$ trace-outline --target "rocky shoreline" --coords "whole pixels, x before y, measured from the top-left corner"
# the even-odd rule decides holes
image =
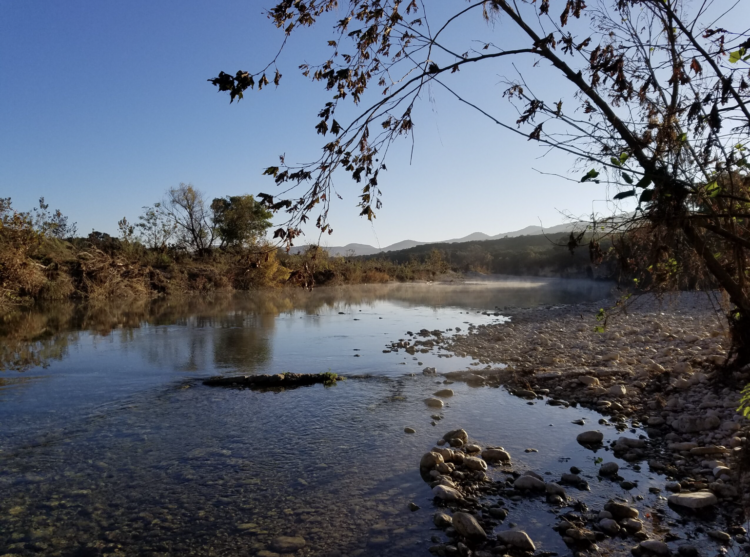
[[[741,387],[750,381],[750,368],[727,376],[714,367],[725,360],[728,346],[723,315],[716,302],[704,293],[683,294],[660,298],[641,296],[608,320],[602,332],[603,314],[614,302],[521,310],[497,309],[511,318],[507,323],[469,327],[469,334],[449,336],[422,330],[420,343],[428,342],[459,356],[472,356],[483,369],[446,373],[444,382],[464,381],[474,386],[500,386],[533,404],[588,407],[608,417],[600,420],[597,429],[587,425],[577,439],[583,447],[610,451],[636,470],[644,469],[663,477],[669,507],[699,522],[705,514],[723,525],[722,529],[697,528],[722,546],[750,552],[744,526],[750,506],[750,475],[742,473],[749,459],[747,443],[750,422],[737,413]],[[521,474],[513,470],[510,455],[500,447],[481,447],[471,442],[465,430],[447,432],[419,463],[422,476],[432,487],[436,504],[452,513],[437,512],[433,520],[450,537],[430,548],[436,555],[489,556],[511,551],[534,552],[534,542],[519,527],[492,533],[509,513],[502,500],[519,501],[532,494],[544,497],[559,521],[554,528],[574,552],[587,552],[614,539],[630,541],[635,555],[698,555],[698,549],[689,543],[667,544],[677,539],[668,530],[647,534],[642,524],[644,509],[638,509],[637,498],[630,501],[609,500],[601,509],[591,509],[567,495],[565,487],[586,488],[586,481],[573,470],[552,482],[531,470]],[[619,482],[617,462],[602,462],[599,475]],[[607,446],[602,446],[604,428],[613,428],[623,434]],[[486,470],[496,467],[507,477],[493,480]],[[623,479],[619,486],[626,491],[634,486]]]

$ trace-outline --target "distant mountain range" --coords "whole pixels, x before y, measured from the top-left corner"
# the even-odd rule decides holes
[[[446,243],[460,243],[477,241],[494,240],[509,237],[546,234],[556,234],[569,232],[582,223],[568,223],[546,228],[539,226],[529,226],[519,230],[502,233],[492,236],[479,232],[473,233],[461,238],[447,240],[439,242],[423,242],[411,240],[404,240],[385,247],[381,249],[365,244],[351,243],[344,246],[321,246],[332,256],[347,256],[372,255],[383,252],[388,252],[408,249],[419,245]],[[300,253],[306,250],[308,245],[292,247],[291,253]]]

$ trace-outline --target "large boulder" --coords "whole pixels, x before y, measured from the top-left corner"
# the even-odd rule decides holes
[[[486,532],[472,515],[464,512],[458,512],[453,515],[453,520],[452,525],[461,536],[473,541],[481,541],[487,538]]]

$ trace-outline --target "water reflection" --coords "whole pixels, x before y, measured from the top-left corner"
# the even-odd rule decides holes
[[[0,369],[21,371],[48,366],[51,362],[64,360],[71,347],[80,343],[83,330],[96,337],[109,337],[116,331],[120,344],[127,345],[136,338],[136,330],[147,327],[154,331],[161,326],[187,327],[195,331],[208,328],[222,330],[212,348],[216,366],[221,369],[232,368],[242,372],[254,372],[269,356],[268,341],[280,315],[298,315],[315,316],[372,310],[384,302],[403,308],[445,308],[494,310],[504,306],[528,307],[599,299],[610,290],[611,284],[586,281],[542,279],[513,279],[498,281],[469,281],[461,283],[419,285],[415,284],[387,284],[318,289],[311,293],[295,289],[162,299],[103,303],[49,303],[22,309],[4,317],[0,322]],[[197,332],[191,339],[190,346],[172,347],[172,339],[153,331],[143,347],[152,363],[172,362],[172,366],[188,371],[204,368],[211,357],[207,352],[210,343]],[[324,323],[312,321],[308,326],[321,327]]]

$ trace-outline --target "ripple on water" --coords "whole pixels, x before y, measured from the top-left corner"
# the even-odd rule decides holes
[[[90,418],[77,425],[74,436],[63,428],[35,446],[9,448],[0,453],[0,484],[5,495],[0,503],[0,539],[12,554],[68,552],[84,546],[109,554],[119,548],[128,553],[252,553],[268,548],[276,536],[303,536],[307,555],[337,554],[378,555],[425,555],[432,536],[443,535],[432,526],[433,507],[429,488],[418,474],[419,457],[446,431],[463,426],[479,444],[502,445],[512,453],[515,470],[533,469],[554,479],[574,465],[582,468],[593,492],[568,492],[598,508],[612,495],[634,496],[643,494],[651,505],[660,502],[646,491],[653,481],[620,461],[621,475],[640,484],[627,494],[611,481],[597,479],[595,457],[615,460],[610,453],[584,451],[574,440],[581,427],[570,423],[580,416],[595,424],[598,415],[586,410],[531,406],[499,389],[451,385],[456,394],[447,402],[437,426],[430,425],[432,413],[421,401],[437,389],[437,379],[419,376],[388,379],[346,380],[329,389],[320,385],[277,393],[210,389],[197,384],[187,389],[176,387],[123,404],[103,418]],[[518,503],[504,502],[511,512],[507,521],[520,524],[543,550],[567,552],[559,536],[549,529],[555,520],[549,506],[540,499]],[[605,430],[605,440],[618,436],[611,428]],[[414,427],[416,434],[403,434],[404,426]],[[411,513],[408,503],[414,502],[422,508]],[[539,453],[523,452],[533,446]]]

